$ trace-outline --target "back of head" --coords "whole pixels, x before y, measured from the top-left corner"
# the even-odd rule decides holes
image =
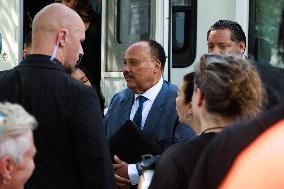
[[[57,38],[57,33],[62,29],[66,29],[70,31],[70,32],[74,29],[82,24],[84,25],[79,15],[75,11],[64,5],[59,3],[54,3],[45,7],[38,12],[35,16],[33,20],[32,31],[32,52],[37,51],[38,47],[40,49],[51,49],[52,52],[52,47],[56,44]]]
[[[164,49],[159,43],[153,40],[147,40],[149,41],[145,41],[147,42],[149,46],[151,51],[151,55],[152,55],[154,59],[159,60],[162,66],[162,68],[163,70],[165,65],[166,59],[166,57]]]
[[[205,100],[206,108],[208,112],[236,120],[245,120],[253,118],[262,110],[263,90],[261,80],[256,69],[240,56],[234,55],[204,55],[201,57],[199,69],[196,70],[195,79],[195,84],[202,92]]]
[[[25,111],[24,108],[19,105],[15,104],[7,103],[0,103],[0,160],[4,156],[8,155],[12,157],[16,163],[20,163],[24,153],[31,145],[25,136],[28,132],[33,130],[37,125],[35,118]]]
[[[231,31],[231,40],[238,43],[240,42],[244,42],[246,45],[246,37],[244,32],[241,26],[236,22],[229,20],[219,20],[211,26],[207,33],[207,41],[209,36],[209,35],[212,30],[226,30],[224,29]]]

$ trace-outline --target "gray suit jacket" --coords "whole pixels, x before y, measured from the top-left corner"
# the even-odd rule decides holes
[[[176,112],[176,104],[175,100],[177,93],[177,87],[171,84],[166,81],[164,81],[161,89],[153,104],[147,117],[145,123],[143,130],[143,133],[147,136],[153,139],[163,150],[172,144],[178,142],[191,139],[195,135],[192,129],[185,125],[179,124],[178,120],[178,116]],[[125,121],[129,119],[132,106],[134,98],[134,93],[130,89],[126,89],[116,94],[113,97],[108,111],[104,119],[105,124],[107,132],[107,137],[108,139],[116,133],[119,128],[123,125]]]

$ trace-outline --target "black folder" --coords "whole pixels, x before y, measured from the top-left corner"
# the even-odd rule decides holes
[[[127,120],[120,128],[109,140],[109,145],[112,156],[113,158],[113,155],[117,155],[121,160],[126,162],[129,163],[136,163],[142,161],[141,156],[147,154],[157,155],[161,154],[161,149],[158,144],[157,144],[150,138],[144,134],[143,133],[135,124],[135,123],[130,120]]]

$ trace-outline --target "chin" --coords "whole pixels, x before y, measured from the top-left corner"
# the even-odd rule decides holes
[[[127,87],[132,90],[135,91],[135,87],[132,83],[131,85],[131,82],[127,82]]]

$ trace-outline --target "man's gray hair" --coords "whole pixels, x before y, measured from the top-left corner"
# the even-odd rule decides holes
[[[37,126],[37,122],[34,117],[27,113],[23,107],[19,105],[6,102],[7,103],[0,103],[0,159],[7,155],[12,157],[14,161],[18,164],[20,164],[24,153],[31,145],[26,136],[28,132],[33,130]]]

